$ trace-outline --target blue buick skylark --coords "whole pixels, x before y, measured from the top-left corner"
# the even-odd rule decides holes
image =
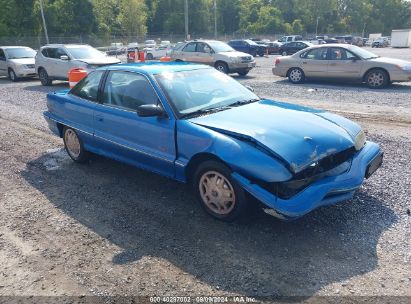
[[[220,220],[232,221],[246,214],[251,204],[258,200],[276,216],[286,220],[300,217],[318,207],[350,199],[366,178],[370,177],[382,164],[383,154],[377,144],[366,140],[365,135],[359,125],[343,117],[324,111],[261,98],[232,78],[208,66],[188,63],[149,63],[145,64],[127,64],[104,67],[92,72],[72,89],[47,94],[47,111],[43,113],[51,130],[63,139],[67,153],[75,162],[85,162],[91,152],[163,175],[181,182],[191,183],[200,203],[209,214]]]

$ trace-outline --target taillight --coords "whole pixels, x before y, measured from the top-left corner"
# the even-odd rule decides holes
[[[276,58],[275,63],[275,65],[278,65],[280,63],[280,59],[278,58]]]

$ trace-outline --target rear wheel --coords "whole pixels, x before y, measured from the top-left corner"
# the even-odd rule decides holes
[[[288,78],[290,82],[295,84],[300,83],[301,83],[305,80],[305,76],[303,71],[299,68],[291,68],[288,73]]]
[[[287,51],[283,51],[281,52],[282,56],[287,56],[288,55]]]
[[[233,221],[239,218],[245,214],[249,206],[246,197],[245,192],[242,188],[231,176],[231,171],[228,167],[221,163],[216,161],[207,161],[199,165],[194,175],[193,187],[200,202],[205,211],[215,218],[225,221]]]
[[[150,53],[148,53],[147,56],[147,60],[153,60],[154,58],[152,54]]]
[[[19,80],[19,79],[16,75],[13,69],[10,68],[8,71],[8,76],[11,81],[15,82]]]
[[[65,148],[68,154],[73,161],[81,163],[87,161],[89,154],[84,148],[84,146],[76,131],[74,129],[67,127],[66,126],[63,130],[63,139]]]
[[[389,82],[389,78],[387,72],[381,69],[375,69],[368,72],[365,77],[365,82],[367,83],[368,87],[375,89],[379,89],[383,88],[387,86]]]
[[[52,84],[52,80],[49,77],[47,72],[44,68],[40,68],[38,73],[39,75],[40,80],[42,85],[45,86],[50,86]]]
[[[215,68],[219,71],[226,74],[229,72],[227,64],[223,62],[218,62],[215,64]]]

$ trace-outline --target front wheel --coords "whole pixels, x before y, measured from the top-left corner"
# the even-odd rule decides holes
[[[152,54],[150,53],[148,53],[147,56],[147,60],[153,60],[154,58]]]
[[[375,89],[379,89],[383,88],[387,86],[389,82],[389,78],[387,72],[381,69],[375,69],[368,72],[365,77],[365,80],[368,86],[369,87]]]
[[[297,68],[292,68],[288,73],[288,78],[290,82],[296,84],[301,83],[305,80],[305,76],[303,71],[301,69]]]
[[[18,81],[19,79],[16,75],[13,69],[9,69],[8,74],[9,79],[14,82]]]
[[[231,176],[231,171],[228,167],[221,163],[216,161],[206,161],[199,166],[194,174],[193,183],[193,187],[200,203],[207,213],[217,219],[230,222],[239,218],[245,214],[249,206],[246,197],[245,192],[242,188]]]
[[[281,52],[282,56],[287,56],[288,55],[287,51],[283,51]]]
[[[87,161],[89,155],[88,153],[84,148],[84,146],[76,131],[74,129],[67,127],[66,126],[63,130],[63,139],[65,148],[68,154],[73,161],[81,163]]]
[[[215,64],[215,68],[219,71],[223,73],[227,74],[229,70],[228,71],[228,67],[226,63],[222,62],[219,62]]]

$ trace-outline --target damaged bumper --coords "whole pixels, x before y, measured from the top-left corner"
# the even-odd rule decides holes
[[[347,200],[353,197],[354,193],[362,184],[364,179],[372,175],[381,165],[383,155],[379,146],[372,142],[367,142],[365,146],[358,152],[354,156],[349,170],[339,175],[326,177],[312,184],[296,195],[289,199],[282,199],[239,174],[235,172],[231,175],[243,188],[270,208],[274,209],[278,217],[285,219],[290,219],[300,217],[321,206],[334,204],[338,202]]]

